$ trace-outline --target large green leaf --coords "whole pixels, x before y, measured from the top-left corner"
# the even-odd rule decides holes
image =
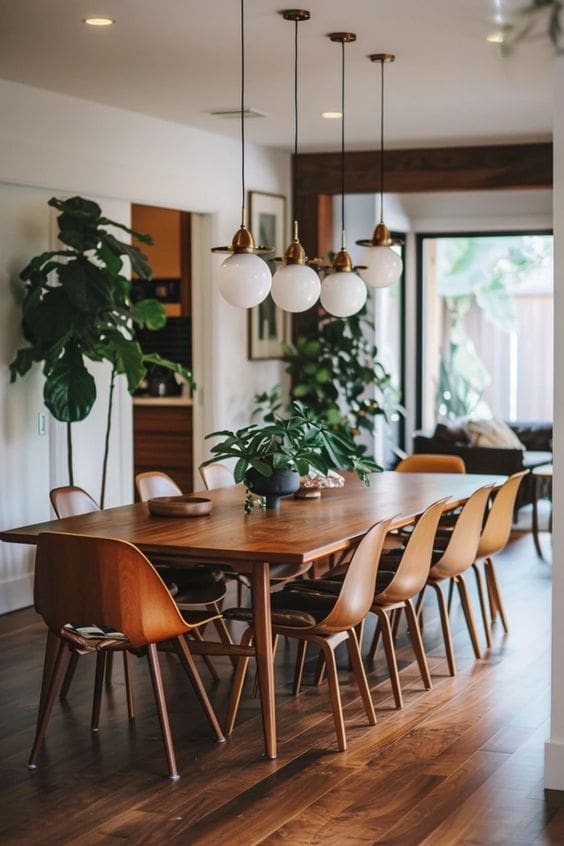
[[[144,362],[158,365],[170,370],[179,375],[189,386],[193,390],[195,390],[197,386],[193,378],[191,371],[182,365],[171,361],[162,357],[156,353],[152,353],[150,354],[143,354],[143,360]]]
[[[128,256],[131,262],[132,269],[140,278],[150,280],[152,277],[152,271],[146,256],[135,246],[120,241],[112,235],[100,229],[99,233],[101,241],[117,256],[125,255]]]
[[[19,350],[18,351],[15,359],[9,365],[11,375],[10,379],[11,383],[16,381],[17,376],[24,376],[31,367],[35,360],[34,352],[32,347],[26,347]]]
[[[150,330],[158,330],[164,327],[167,321],[166,313],[161,303],[156,298],[148,298],[139,301],[131,306],[131,314],[134,320],[144,325]]]
[[[49,290],[41,300],[35,298],[24,304],[24,313],[23,317],[25,337],[34,344],[41,343],[49,346],[68,334],[72,330],[74,321],[74,311],[62,287],[57,287]]]
[[[96,386],[93,378],[84,365],[82,356],[77,347],[73,345],[67,347],[64,353],[52,368],[46,379],[44,387],[44,400],[47,407],[56,419],[65,422],[77,422],[87,417],[96,399]]]
[[[106,345],[106,357],[110,360],[114,361],[117,373],[126,375],[129,393],[133,393],[146,374],[146,369],[143,362],[143,354],[140,346],[137,341],[128,339],[117,331],[113,331],[107,338]]]
[[[96,219],[100,217],[101,213],[101,209],[99,205],[93,201],[76,196],[65,200],[61,200],[55,197],[51,198],[48,202],[48,205],[53,207],[64,213],[71,215],[77,218],[92,219]]]
[[[78,259],[62,266],[59,271],[59,279],[67,297],[73,307],[81,312],[96,315],[101,309],[109,307],[112,301],[111,292],[112,279],[103,269],[96,266],[83,257],[79,257]]]

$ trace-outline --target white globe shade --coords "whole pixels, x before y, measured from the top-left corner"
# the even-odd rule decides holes
[[[384,288],[392,285],[400,278],[402,270],[403,264],[401,257],[395,250],[388,246],[373,246],[365,249],[361,259],[361,265],[366,265],[365,269],[360,270],[361,275],[366,284],[373,288]]]
[[[354,272],[341,271],[332,273],[326,276],[321,286],[321,293],[320,298],[323,308],[330,314],[337,317],[346,317],[356,314],[365,304],[367,297],[367,289],[362,279]]]
[[[273,276],[271,294],[275,304],[285,311],[296,313],[304,311],[313,306],[319,298],[321,284],[317,273],[309,266],[302,264],[289,264],[279,268]]]
[[[241,308],[251,308],[262,302],[267,296],[270,291],[272,281],[270,270],[266,262],[258,256],[251,253],[234,253],[223,262],[218,271],[219,290],[224,299],[232,305]]]

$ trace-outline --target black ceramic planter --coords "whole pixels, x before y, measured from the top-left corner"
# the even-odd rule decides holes
[[[264,476],[252,468],[246,472],[246,482],[249,488],[252,492],[265,497],[266,501],[266,508],[271,509],[278,508],[280,497],[292,494],[298,490],[300,483],[300,479],[299,474],[295,471],[287,469],[280,469],[273,472],[272,476],[268,477]]]

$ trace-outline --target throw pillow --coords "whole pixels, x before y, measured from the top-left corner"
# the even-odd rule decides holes
[[[524,450],[525,448],[517,436],[512,430],[504,421],[494,418],[489,420],[482,419],[468,421],[466,429],[473,446],[511,448]]]

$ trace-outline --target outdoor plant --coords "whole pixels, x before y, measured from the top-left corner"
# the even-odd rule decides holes
[[[90,412],[97,398],[95,381],[87,366],[87,361],[97,362],[108,361],[111,366],[100,501],[102,507],[104,502],[115,376],[124,374],[130,394],[134,392],[145,375],[147,364],[157,364],[172,370],[194,388],[191,373],[180,365],[162,358],[156,354],[144,354],[136,337],[136,327],[158,330],[167,322],[163,306],[154,298],[133,302],[131,296],[132,283],[123,273],[123,257],[130,259],[132,270],[144,279],[151,279],[152,273],[146,257],[139,249],[118,239],[110,230],[121,229],[147,244],[152,244],[150,236],[138,233],[103,216],[101,209],[95,202],[78,197],[65,200],[51,199],[48,204],[61,212],[57,219],[59,230],[58,239],[66,248],[46,252],[32,259],[19,276],[25,283],[22,304],[23,315],[22,326],[27,346],[20,348],[10,366],[12,382],[25,375],[35,362],[43,362],[45,405],[56,419],[67,424],[69,484],[74,484],[71,424],[84,420]]]
[[[251,468],[266,478],[271,477],[276,470],[294,470],[303,476],[311,472],[325,475],[329,470],[343,468],[354,470],[363,483],[368,484],[368,474],[383,469],[372,460],[363,456],[360,448],[348,433],[334,431],[331,426],[311,409],[298,402],[291,402],[289,417],[273,414],[273,422],[262,425],[252,424],[236,431],[224,430],[208,434],[205,438],[222,438],[211,449],[212,457],[204,462],[202,466],[219,461],[235,459],[234,478],[237,483],[243,482],[248,485],[247,475]]]

